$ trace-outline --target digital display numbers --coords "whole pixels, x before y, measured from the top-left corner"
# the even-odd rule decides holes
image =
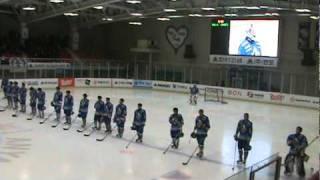
[[[225,20],[221,19],[217,20],[216,22],[212,22],[211,25],[213,27],[229,27],[230,26],[229,22],[225,22]]]

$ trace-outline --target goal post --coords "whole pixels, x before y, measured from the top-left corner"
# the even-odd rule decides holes
[[[216,102],[227,103],[224,100],[224,90],[220,88],[207,87],[205,88],[204,97],[204,101],[212,101]]]

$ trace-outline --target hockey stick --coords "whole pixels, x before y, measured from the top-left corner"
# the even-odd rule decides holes
[[[97,129],[94,127],[93,126],[91,131],[88,132],[90,133],[85,133],[84,136],[89,136]]]
[[[198,149],[200,147],[197,146],[193,152],[189,157],[187,161],[182,163],[182,165],[186,166],[187,165],[188,165],[191,160]]]
[[[170,148],[171,145],[172,147],[173,143],[174,142],[171,142],[163,153],[164,154],[168,153],[167,152]],[[174,138],[174,140],[178,139],[177,136]]]
[[[82,128],[82,127],[77,130],[77,132],[81,133],[82,132],[86,130],[94,124],[94,122],[91,123],[87,126],[84,128]]]
[[[57,123],[52,125],[52,126],[50,127],[55,128],[61,123],[61,120],[60,121],[59,119]],[[61,118],[62,119],[65,118],[65,115]]]
[[[232,170],[233,172],[235,168],[236,158],[237,145],[237,141],[235,141],[234,155],[233,158],[233,165]]]
[[[128,144],[127,144],[125,148],[128,149],[128,148],[134,140],[136,138],[137,134],[135,134]]]
[[[172,143],[170,143],[163,153],[164,154],[168,153],[167,152],[170,148],[171,145],[172,147]]]
[[[113,133],[111,132],[109,133],[110,132],[106,132],[104,136],[101,138],[97,138],[96,141],[102,141],[109,135]],[[117,127],[115,125],[112,129],[112,131]]]
[[[71,124],[67,124],[67,127],[64,127],[63,130],[69,130],[74,122],[78,117],[79,116],[75,116],[71,121]]]
[[[50,113],[44,120],[43,120],[38,123],[43,124],[53,115],[53,113],[55,112]]]

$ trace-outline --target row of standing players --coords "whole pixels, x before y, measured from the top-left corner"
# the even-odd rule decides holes
[[[293,171],[293,164],[297,165],[297,171],[300,176],[304,176],[305,174],[303,159],[305,149],[308,145],[307,139],[302,133],[302,127],[296,127],[296,133],[288,136],[287,143],[290,149],[285,161],[285,173],[290,175]],[[250,150],[251,150],[250,142],[252,137],[253,129],[252,123],[249,119],[249,114],[245,112],[244,118],[238,122],[237,128],[234,137],[238,144],[239,160],[237,162],[245,164]],[[7,80],[3,80],[1,86],[8,101],[8,108],[18,109],[18,103],[20,102],[21,112],[26,113],[26,102],[27,90],[23,82],[20,88],[17,82],[10,82]],[[102,123],[105,123],[106,129],[106,133],[112,133],[111,123],[113,112],[113,105],[107,96],[105,103],[100,95],[98,98],[94,106],[95,110],[94,121],[94,128],[100,131]],[[59,86],[57,87],[51,105],[54,107],[56,115],[56,121],[60,121],[62,102],[66,121],[65,124],[71,125],[71,116],[73,112],[73,97],[68,89],[64,98]],[[199,114],[196,118],[193,132],[191,133],[191,137],[197,139],[199,150],[197,156],[201,158],[203,155],[204,146],[208,131],[210,128],[210,122],[208,117],[204,115],[204,111],[200,108]],[[182,129],[184,124],[183,116],[178,112],[178,108],[173,108],[173,113],[169,118],[169,123],[171,124],[171,128],[170,132],[172,140],[172,148],[178,149],[180,138],[184,136]],[[45,92],[40,88],[36,89],[31,86],[29,94],[30,98],[31,115],[35,116],[38,108],[39,118],[44,118],[44,114],[46,98]],[[131,129],[136,131],[138,137],[136,141],[142,143],[144,128],[146,121],[146,111],[142,108],[142,104],[140,102],[136,111],[135,109],[133,122]],[[116,124],[118,132],[117,137],[122,138],[126,120],[127,112],[127,108],[124,103],[124,99],[121,98],[115,109],[115,114],[112,121]],[[89,105],[89,101],[86,94],[83,94],[83,97],[80,102],[78,117],[82,118],[82,128],[86,128],[86,121]],[[193,100],[195,104],[199,93],[199,89],[194,85],[190,90],[190,104]]]
[[[306,137],[302,133],[303,130],[302,127],[298,126],[294,134],[290,134],[287,138],[287,144],[290,148],[289,153],[286,155],[284,165],[285,163],[285,168],[284,175],[291,176],[293,172],[294,166],[295,164],[297,173],[301,177],[305,177],[305,171],[304,162],[310,157],[304,152],[309,145]],[[239,158],[238,163],[245,163],[249,153],[249,151],[253,148],[249,145],[252,137],[252,129],[253,131],[252,123],[249,119],[249,113],[244,113],[244,119],[239,121],[236,132],[234,136],[235,142],[236,140],[238,144]],[[197,104],[197,99],[199,92],[199,90],[195,84],[194,86],[190,88],[190,104]],[[244,153],[244,159],[241,157]]]

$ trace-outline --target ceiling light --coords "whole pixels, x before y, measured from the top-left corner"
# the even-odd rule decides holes
[[[223,15],[210,14],[209,15],[205,15],[202,17],[221,17]]]
[[[103,21],[113,21],[113,18],[102,18]]]
[[[157,19],[157,20],[162,21],[170,21],[170,18],[160,17],[158,18]]]
[[[33,11],[37,9],[33,6],[28,6],[21,8],[26,11]]]
[[[298,14],[298,16],[310,16],[310,14],[306,13],[300,13],[302,14]]]
[[[235,14],[224,14],[224,16],[229,17],[235,17],[239,15]]]
[[[250,7],[246,7],[246,9],[251,10],[256,10],[260,9],[260,7],[254,6],[248,6]]]
[[[202,17],[202,15],[200,14],[190,14],[187,16],[194,17]]]
[[[143,24],[140,22],[129,22],[130,25],[139,25],[139,26]]]
[[[215,8],[205,7],[204,7],[200,9],[207,11],[211,11],[215,10]]]
[[[138,4],[142,2],[139,0],[126,0],[127,3],[134,4]]]
[[[92,8],[100,10],[104,8],[103,6],[96,6]]]
[[[312,19],[318,20],[319,18],[319,16],[310,16],[311,20]]]
[[[244,9],[248,7],[245,6],[231,6],[227,8],[234,9]]]
[[[307,9],[295,9],[297,13],[298,12],[311,12],[311,10]]]
[[[142,14],[140,13],[130,13],[130,15],[135,16],[142,16]]]
[[[171,15],[166,17],[171,18],[181,18],[185,16],[180,15]]]
[[[280,14],[278,13],[264,13],[265,16],[280,16]]]
[[[164,9],[164,12],[176,12],[178,10],[172,9]]]
[[[50,0],[51,3],[63,3],[65,1],[63,0]]]
[[[71,13],[64,13],[65,16],[79,16],[79,14],[78,13],[74,13],[70,12]]]

